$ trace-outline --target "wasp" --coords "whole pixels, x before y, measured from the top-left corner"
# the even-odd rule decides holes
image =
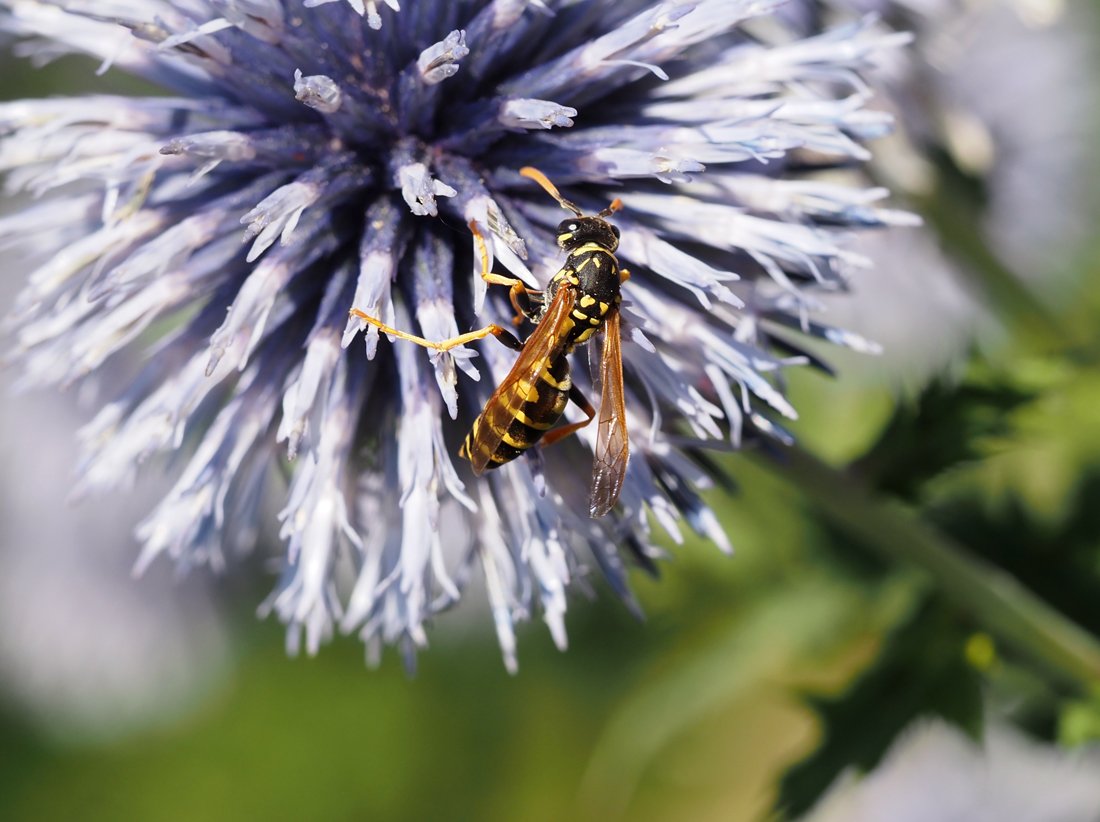
[[[623,207],[618,198],[596,215],[587,216],[574,204],[566,199],[542,172],[526,166],[519,173],[537,183],[564,208],[576,215],[558,224],[556,242],[567,254],[563,265],[543,290],[530,289],[520,280],[491,272],[485,242],[474,221],[469,222],[481,260],[481,276],[487,283],[507,286],[518,324],[525,317],[536,325],[524,343],[496,323],[443,341],[432,341],[394,329],[353,307],[349,313],[388,334],[442,352],[491,335],[520,353],[511,370],[492,394],[464,440],[458,455],[469,460],[476,476],[511,461],[537,443],[548,446],[590,424],[597,411],[571,380],[569,354],[602,330],[603,344],[600,366],[601,398],[590,502],[591,517],[603,517],[615,504],[621,491],[629,455],[624,396],[620,325],[621,286],[630,273],[619,265],[615,255],[621,232],[605,219]],[[586,419],[557,426],[570,400],[586,414]]]

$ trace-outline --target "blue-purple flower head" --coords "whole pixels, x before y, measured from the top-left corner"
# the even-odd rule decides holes
[[[908,219],[879,205],[886,192],[863,186],[857,170],[888,120],[870,109],[862,72],[904,39],[863,20],[801,41],[787,35],[772,0],[678,2],[555,0],[347,0],[0,0],[0,27],[22,37],[18,49],[41,60],[75,51],[164,86],[162,97],[92,96],[11,102],[0,107],[0,160],[11,192],[29,192],[38,199],[0,222],[2,240],[25,255],[33,270],[11,317],[28,387],[86,382],[115,389],[83,432],[76,496],[124,487],[148,458],[171,454],[180,480],[139,529],[140,569],[163,554],[183,567],[221,564],[258,541],[269,495],[282,494],[278,531],[285,545],[281,579],[266,604],[312,652],[337,629],[359,633],[374,657],[387,642],[411,651],[426,643],[425,624],[481,578],[508,666],[514,666],[514,623],[540,613],[563,646],[567,592],[595,566],[629,603],[626,567],[658,558],[653,527],[679,542],[685,524],[727,551],[730,544],[699,492],[711,486],[709,449],[736,447],[747,435],[787,439],[782,422],[797,415],[782,392],[784,367],[821,363],[801,349],[806,334],[867,350],[871,344],[813,318],[819,292],[845,288],[845,270],[867,262],[843,249],[849,231]],[[544,192],[517,172],[535,165],[590,214],[621,196],[619,259],[634,275],[624,287],[623,347],[632,456],[618,507],[608,517],[590,519],[586,501],[596,426],[479,478],[455,455],[463,435],[516,355],[492,340],[443,354],[388,340],[347,313],[351,307],[433,340],[512,318],[506,290],[483,283],[472,226],[484,236],[495,268],[539,288],[562,262],[552,231],[565,214]],[[582,349],[573,374],[587,394],[596,397]]]

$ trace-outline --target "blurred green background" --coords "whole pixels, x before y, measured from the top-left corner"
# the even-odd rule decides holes
[[[839,380],[792,368],[789,389],[803,417],[794,429],[810,457],[754,452],[725,458],[737,490],[710,497],[737,551],[731,559],[695,539],[673,547],[656,580],[639,571],[632,578],[647,621],[637,622],[604,586],[591,603],[576,597],[569,614],[570,649],[559,654],[538,622],[520,631],[520,672],[509,677],[501,663],[487,608],[479,596],[437,625],[412,677],[392,651],[370,672],[355,638],[339,638],[314,659],[286,657],[281,626],[252,615],[274,578],[263,568],[211,583],[230,650],[187,695],[166,692],[162,708],[144,721],[96,730],[45,721],[9,691],[0,708],[0,819],[514,819],[751,820],[805,812],[846,768],[871,769],[902,731],[919,717],[940,717],[976,738],[989,723],[1011,722],[1045,744],[1080,750],[1100,739],[1100,254],[1095,236],[1050,255],[1043,273],[1019,271],[978,229],[987,206],[985,181],[946,147],[927,155],[936,183],[909,195],[944,254],[994,320],[992,331],[916,378],[863,367],[845,356]],[[67,60],[40,72],[10,57],[2,64],[4,97],[49,95],[56,89],[134,88],[115,74],[97,81],[82,63]],[[32,545],[2,545],[2,552],[34,550]]]

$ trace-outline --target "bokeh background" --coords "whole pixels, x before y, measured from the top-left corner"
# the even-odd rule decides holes
[[[371,672],[355,638],[340,638],[315,658],[287,658],[281,626],[254,615],[275,577],[264,556],[252,557],[220,577],[177,578],[163,566],[134,581],[132,527],[162,488],[163,465],[149,465],[131,496],[68,504],[77,430],[94,396],[19,394],[16,370],[0,379],[0,584],[0,820],[210,819],[747,820],[1100,820],[1100,276],[1100,183],[1100,23],[1090,0],[898,2],[885,22],[916,29],[907,58],[880,76],[904,128],[877,146],[873,174],[925,220],[925,228],[892,230],[864,242],[877,265],[857,278],[855,299],[837,299],[834,320],[885,344],[882,356],[845,355],[833,380],[807,370],[789,373],[803,454],[757,452],[723,457],[733,482],[711,499],[737,549],[732,559],[693,539],[669,549],[657,579],[637,570],[632,581],[647,617],[640,622],[600,585],[569,610],[570,651],[560,654],[537,622],[520,632],[520,673],[506,674],[483,599],[475,594],[436,627],[413,675],[392,652]],[[138,91],[132,80],[72,58],[36,70],[8,47],[0,60],[0,97],[13,99],[89,90]],[[0,268],[0,298],[10,301],[25,273]]]

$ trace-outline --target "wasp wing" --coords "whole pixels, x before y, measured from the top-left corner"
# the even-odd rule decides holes
[[[528,388],[537,386],[541,375],[552,360],[559,356],[567,343],[567,328],[564,321],[573,309],[575,298],[572,288],[562,287],[557,292],[533,332],[528,338],[511,370],[491,396],[475,424],[474,433],[468,458],[476,475],[483,473],[515,417],[515,408],[522,400],[518,399],[517,385],[524,382]]]
[[[615,309],[607,315],[604,325],[605,332],[600,372],[602,387],[590,506],[590,514],[593,518],[604,516],[617,502],[625,476],[629,453],[623,378],[619,311]]]

